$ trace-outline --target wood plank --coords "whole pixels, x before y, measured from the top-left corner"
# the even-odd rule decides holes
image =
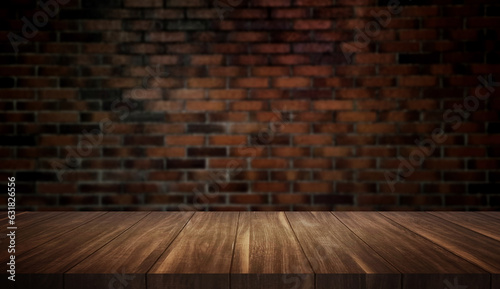
[[[193,212],[152,212],[125,232],[71,269],[65,275],[65,289],[78,289],[113,288],[123,288],[146,289],[146,273],[154,264],[193,215]]]
[[[25,212],[22,214],[16,214],[16,217],[14,226],[18,228],[16,231],[16,235],[17,235],[26,230],[46,220],[48,220],[62,214],[62,212]],[[2,249],[0,253],[0,262],[3,264],[8,261],[10,255],[7,251],[7,245],[4,246],[5,242],[8,242],[7,235],[11,230],[7,229],[8,225],[8,220],[7,218],[3,220],[4,224],[0,228],[0,244],[5,250]],[[15,250],[19,249],[19,245],[24,245],[22,244],[17,244],[18,248]]]
[[[474,212],[428,212],[433,215],[441,218],[445,220],[456,224],[484,235],[497,240],[500,241],[500,219],[496,219],[485,215]]]
[[[421,235],[442,247],[446,249],[491,273],[492,277],[492,288],[496,289],[500,288],[500,242],[476,232],[455,224],[449,222],[432,215],[413,212],[406,212],[402,213],[382,213],[387,217],[412,231]]]
[[[384,288],[399,289],[401,285],[400,272],[382,258],[329,212],[286,212],[287,217],[315,273],[316,279],[316,289],[330,289],[334,283],[336,288],[363,289],[377,289]]]
[[[375,251],[403,274],[402,289],[440,289],[447,288],[445,281],[454,284],[455,277],[459,285],[465,285],[469,289],[485,289],[490,288],[490,274],[484,270],[455,255],[421,236],[395,223],[377,212],[334,212],[335,216]]]
[[[32,250],[16,258],[16,287],[21,288],[63,289],[63,273],[64,273],[123,232],[148,214],[147,212],[108,212],[101,217],[93,220],[81,226],[70,232],[67,232],[59,237]],[[11,285],[4,282],[7,282],[6,274],[2,272],[0,285],[4,286]],[[66,220],[59,218],[62,226]],[[57,227],[55,227],[53,233],[57,233]]]
[[[239,212],[196,212],[184,228],[147,274],[148,289],[162,289],[166,288],[179,289],[228,289],[231,260],[238,221]]]
[[[18,229],[18,230],[25,229],[38,224],[49,219],[54,218],[64,213],[62,212],[27,212],[22,214],[16,214],[15,225]],[[8,232],[7,226],[8,224],[6,219],[4,225],[0,227],[0,234],[4,234]]]
[[[241,212],[231,272],[231,289],[271,288],[275,289],[294,288],[307,289],[314,288],[314,273],[292,230],[284,212]]]
[[[45,243],[57,238],[66,233],[84,224],[89,221],[105,214],[104,212],[61,212],[61,214],[56,215],[56,217],[49,218],[42,221],[38,222],[31,226],[26,226],[22,224],[16,232],[16,241],[17,245],[15,254],[17,258],[23,254]],[[7,261],[10,255],[5,249],[0,252],[0,259],[2,262]],[[43,213],[32,213],[34,215],[45,214]],[[64,219],[64,223],[60,221]]]
[[[479,212],[479,213],[493,218],[500,219],[500,212]]]
[[[8,216],[8,211],[0,211],[0,222],[4,220],[7,220]],[[23,211],[17,212],[17,210],[15,214],[16,216],[16,217],[20,215],[28,213],[26,212],[28,211]]]

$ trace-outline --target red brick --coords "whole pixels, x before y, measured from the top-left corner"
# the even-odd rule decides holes
[[[322,30],[331,29],[332,27],[332,22],[328,20],[296,20],[294,23],[294,29],[297,30]]]
[[[218,67],[209,67],[208,69],[208,73],[209,75],[217,77],[217,76],[226,77],[245,76],[247,75],[247,71],[245,68],[236,66],[226,67],[220,67],[216,66]]]
[[[209,141],[210,145],[237,145],[246,144],[247,140],[247,136],[243,135],[220,135],[216,136],[211,136],[209,137]]]
[[[315,148],[314,150],[314,154],[315,156],[328,157],[340,157],[351,156],[352,154],[352,148],[346,147],[322,147],[320,148]]]
[[[315,124],[314,127],[314,132],[319,133],[345,133],[352,132],[353,128],[351,124]]]
[[[400,77],[399,82],[401,86],[418,86],[416,87],[425,86],[434,86],[438,85],[438,82],[436,77],[432,76],[410,76],[406,77]]]
[[[328,159],[321,159],[314,158],[310,159],[300,159],[294,160],[293,167],[296,168],[300,168],[319,169],[331,169],[332,167],[332,161]]]
[[[405,101],[402,105],[403,108],[414,110],[430,110],[438,108],[438,102],[435,100],[427,100],[421,99],[423,100],[409,100]]]
[[[357,132],[362,133],[373,133],[380,134],[395,133],[396,131],[396,127],[394,124],[380,123],[367,124],[363,123],[359,123],[358,125],[357,123]]]
[[[235,89],[228,89],[224,90],[210,90],[209,93],[208,97],[211,99],[243,99],[247,97],[247,94],[245,90]]]
[[[188,79],[188,87],[193,88],[218,88],[225,87],[225,80],[221,78],[192,78]]]
[[[231,203],[238,204],[264,204],[268,202],[268,198],[267,195],[261,194],[262,195],[252,194],[239,194],[235,195],[231,195],[229,200]]]
[[[418,30],[400,30],[399,33],[399,39],[404,41],[425,40],[437,40],[439,36],[436,29],[420,29]]]
[[[342,122],[366,122],[375,121],[377,117],[375,112],[338,112],[336,115],[336,120]]]
[[[293,74],[299,76],[328,76],[332,74],[332,71],[331,67],[326,66],[322,67],[314,66],[295,66],[293,69]]]
[[[235,101],[231,103],[230,102],[230,106],[231,110],[236,111],[257,111],[266,110],[268,106],[266,102],[260,101]]]
[[[361,100],[357,101],[357,108],[360,110],[389,110],[396,109],[397,107],[397,103],[392,101],[378,100]]]
[[[360,195],[357,197],[357,201],[359,205],[397,205],[397,196],[389,195]]]
[[[320,170],[322,171],[314,172],[314,179],[320,180],[333,181],[341,181],[352,180],[353,176],[352,172],[336,170]]]
[[[279,54],[285,53],[289,53],[290,51],[290,45],[286,44],[255,44],[251,46],[251,49],[252,53],[261,54],[268,54],[281,53]]]
[[[280,55],[274,56],[271,60],[272,64],[275,65],[292,65],[309,64],[310,62],[310,57],[306,55],[303,55],[292,54],[288,55]]]
[[[306,18],[309,14],[309,12],[307,8],[289,8],[277,9],[277,8],[271,10],[271,17],[274,18]]]
[[[214,19],[218,17],[218,13],[217,9],[187,9],[187,18],[190,19]],[[214,2],[214,5],[217,5],[217,2]]]
[[[330,100],[322,100],[320,101],[315,101],[313,104],[315,110],[349,110],[353,108],[353,103],[352,101]]]
[[[375,96],[375,95],[374,91],[370,89],[358,88],[354,88],[350,89],[340,89],[335,92],[337,98],[353,99],[362,98],[371,98]]]
[[[203,136],[182,135],[181,136],[173,135],[169,135],[165,137],[165,144],[168,145],[178,146],[187,145],[203,145],[205,141],[205,137]]]
[[[252,75],[255,76],[284,76],[288,74],[289,74],[289,68],[285,67],[262,66],[261,66],[257,67],[252,67]]]
[[[485,148],[477,147],[469,147],[464,146],[460,147],[451,147],[445,148],[444,152],[444,156],[447,157],[485,157],[486,155],[486,150]]]
[[[222,101],[187,101],[186,104],[186,110],[189,111],[221,111],[225,110],[226,106],[226,103]]]
[[[281,147],[277,148],[272,148],[271,153],[272,156],[285,157],[298,157],[309,156],[310,154],[310,148],[298,147]]]
[[[271,158],[267,159],[253,159],[251,162],[251,167],[253,168],[257,168],[276,169],[287,168],[289,167],[288,162],[288,160],[284,159]]]
[[[333,187],[331,182],[296,182],[294,185],[294,192],[299,193],[329,193],[333,192]]]
[[[404,17],[411,16],[438,16],[439,12],[439,6],[427,6],[429,7],[421,6],[409,6],[411,7],[406,7],[402,9],[401,16],[406,16]]]
[[[330,135],[297,135],[293,137],[293,140],[294,144],[299,145],[330,145],[333,143],[332,136]]]
[[[183,157],[186,155],[185,150],[184,148],[178,147],[162,147],[158,148],[147,148],[146,151],[146,155],[150,157]]]
[[[420,51],[420,44],[419,42],[403,41],[395,41],[393,42],[387,42],[381,43],[379,44],[379,48],[380,52],[416,52]]]
[[[247,163],[246,159],[230,158],[211,158],[209,161],[209,167],[212,168],[221,168],[228,169],[232,170],[236,172],[240,169],[243,169],[247,168]]]
[[[193,65],[222,65],[224,61],[224,56],[222,55],[191,55],[190,58],[190,64]]]
[[[309,101],[301,100],[284,100],[280,101],[272,101],[271,104],[271,109],[279,111],[294,111],[298,110],[301,111],[308,110],[310,103]]]
[[[293,88],[310,87],[311,85],[311,81],[309,78],[301,77],[290,77],[288,78],[277,78],[273,79],[273,83],[271,84],[275,87],[282,88]]]
[[[13,159],[3,159],[0,165],[0,169],[5,170],[33,170],[35,167],[35,161],[33,160]]]
[[[334,77],[332,78],[318,78],[314,80],[314,85],[318,87],[337,87],[337,88],[341,87],[345,87],[352,86],[353,82],[352,81],[352,77],[351,79],[347,78]]]
[[[340,76],[355,76],[374,75],[375,73],[375,67],[371,66],[364,66],[344,65],[346,66],[342,66],[336,67],[336,74]]]
[[[72,146],[77,144],[78,140],[77,136],[73,135],[41,135],[43,136],[39,136],[39,145],[42,146]]]
[[[268,87],[269,85],[269,80],[266,78],[258,78],[256,77],[252,78],[246,77],[248,78],[240,78],[232,79],[230,82],[230,86],[236,88],[261,88]]]
[[[267,11],[264,9],[253,9],[247,8],[245,9],[237,9],[233,11],[231,11],[230,15],[227,15],[231,18],[238,19],[254,19],[267,18]]]
[[[248,121],[248,114],[245,112],[241,112],[235,113],[237,112],[231,113],[232,112],[228,113],[215,112],[217,113],[212,113],[208,114],[208,117],[209,121],[216,122],[244,122]]]
[[[294,3],[298,6],[314,7],[331,6],[332,2],[331,0],[298,0]]]
[[[182,110],[183,105],[182,102],[178,101],[152,101],[148,102],[145,102],[144,107],[145,110],[154,111],[178,111]]]
[[[163,1],[159,0],[125,0],[124,2],[124,6],[127,7],[162,7],[163,3]]]
[[[336,3],[337,4],[341,6],[366,6],[373,5],[377,2],[374,0],[337,0]]]
[[[284,192],[288,192],[289,188],[288,189],[289,185],[287,183],[277,182],[261,182],[253,184],[252,189],[253,192],[277,192],[275,193]]]
[[[175,90],[177,89],[173,89],[167,91],[168,98],[173,99],[200,99],[204,98],[204,94],[205,92],[204,90],[190,89],[183,89]]]
[[[205,2],[202,0],[186,0],[182,1],[170,1],[166,2],[166,6],[171,7],[202,7],[206,6],[206,2]],[[134,0],[137,1],[139,0]]]
[[[263,32],[232,32],[228,34],[228,41],[233,42],[262,42],[267,41],[267,33]]]

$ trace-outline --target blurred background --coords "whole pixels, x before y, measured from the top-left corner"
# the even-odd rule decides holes
[[[384,0],[44,0],[40,1],[10,0],[0,3],[1,50],[0,59],[0,173],[5,193],[8,176],[16,178],[17,210],[500,210],[500,4],[494,0]],[[7,207],[7,197],[0,199],[2,209]]]

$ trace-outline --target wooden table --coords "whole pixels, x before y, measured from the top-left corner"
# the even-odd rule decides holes
[[[261,289],[307,289],[496,289],[500,289],[500,212],[195,212],[29,212],[17,215],[16,250],[16,282],[8,281],[6,270],[2,270],[0,288],[75,289],[87,288],[216,289]],[[0,256],[4,269],[8,260],[7,239],[3,238]],[[3,237],[7,232],[7,222],[4,211],[0,217]]]

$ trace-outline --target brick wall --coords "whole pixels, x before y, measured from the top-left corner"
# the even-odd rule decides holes
[[[17,209],[38,210],[348,210],[425,210],[446,209],[467,210],[500,209],[500,6],[496,0],[248,0],[48,0],[37,1],[19,0],[1,2],[0,130],[0,178],[16,177]],[[1,198],[2,207],[7,204],[7,198]]]

